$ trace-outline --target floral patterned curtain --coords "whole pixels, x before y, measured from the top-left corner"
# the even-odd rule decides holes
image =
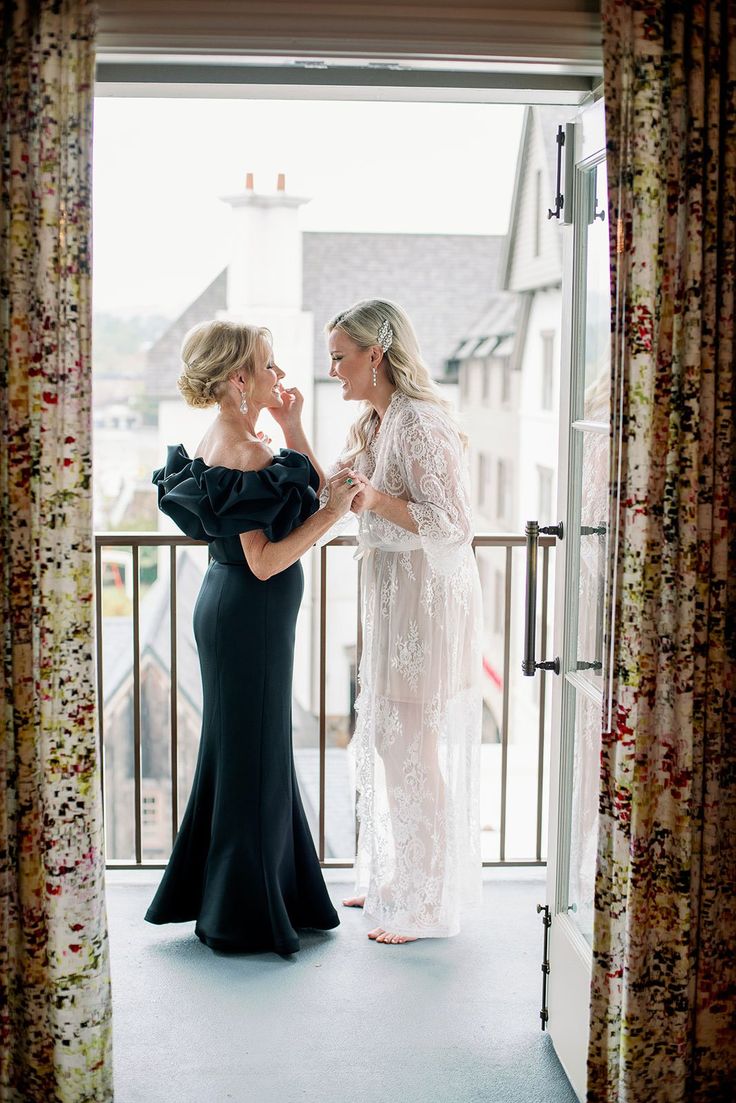
[[[604,735],[588,1089],[590,1103],[725,1103],[736,1098],[736,678],[736,453],[734,429],[734,279],[736,208],[736,6],[732,0],[603,0],[603,12],[614,325],[614,467],[614,539],[613,730]]]
[[[0,821],[0,1100],[16,1103],[97,1103],[112,1099],[110,991],[103,881],[100,786],[96,748],[93,662],[90,303],[91,137],[94,60],[94,9],[88,0],[0,0],[0,140],[2,144],[0,226],[0,412],[3,447],[0,465],[4,707],[0,760],[3,807]]]

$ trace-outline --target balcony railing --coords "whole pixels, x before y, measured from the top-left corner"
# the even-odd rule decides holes
[[[128,549],[125,585],[131,612],[132,640],[132,673],[128,702],[132,716],[132,796],[133,832],[132,859],[108,858],[109,868],[163,868],[165,860],[144,859],[141,631],[141,550],[155,548],[160,556],[168,549],[169,736],[168,741],[168,780],[170,784],[170,830],[172,846],[178,830],[180,815],[179,785],[180,775],[179,719],[179,638],[177,580],[177,555],[180,548],[207,546],[178,534],[114,532],[95,534],[97,692],[99,707],[97,711],[103,783],[103,796],[107,747],[105,727],[105,623],[113,618],[104,617],[103,566],[108,549]],[[500,755],[500,805],[498,858],[484,860],[484,866],[544,865],[545,760],[547,716],[546,674],[542,670],[535,682],[538,687],[536,706],[536,755],[533,808],[526,810],[532,819],[534,843],[527,855],[509,857],[507,845],[512,662],[520,669],[521,643],[513,657],[511,651],[514,581],[514,550],[525,547],[524,535],[505,534],[477,535],[472,543],[475,553],[489,548],[503,554],[502,630],[501,635],[502,675],[493,674],[501,697],[499,733]],[[316,823],[316,842],[320,862],[326,867],[351,868],[353,861],[326,857],[326,836],[328,728],[327,698],[328,670],[329,549],[356,546],[355,537],[340,537],[319,548],[318,554],[318,793]],[[546,653],[550,575],[550,549],[555,544],[554,537],[541,537],[539,543],[542,559],[540,627],[541,653]],[[361,631],[357,594],[360,586],[360,562],[357,569],[356,614],[356,668],[360,661]],[[494,610],[494,618],[500,623],[499,609]]]

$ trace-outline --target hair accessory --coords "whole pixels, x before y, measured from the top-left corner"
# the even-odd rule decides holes
[[[384,353],[388,351],[392,345],[394,336],[393,331],[388,319],[384,319],[379,328],[377,338],[377,342],[381,347]]]

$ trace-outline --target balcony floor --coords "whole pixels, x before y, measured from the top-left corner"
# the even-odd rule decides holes
[[[342,926],[329,934],[308,933],[293,960],[270,954],[228,956],[214,953],[195,938],[191,924],[155,928],[142,920],[158,876],[149,872],[113,872],[108,875],[108,902],[113,978],[116,1103],[440,1103],[576,1103],[548,1036],[539,1029],[542,929],[535,905],[545,898],[539,871],[489,871],[482,907],[455,939],[422,941],[404,946],[378,946],[365,937],[370,924],[360,911],[340,908]],[[326,875],[336,906],[349,887],[344,870]]]

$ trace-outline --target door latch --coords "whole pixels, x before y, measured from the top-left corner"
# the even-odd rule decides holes
[[[550,971],[549,956],[549,933],[552,921],[550,906],[538,904],[537,913],[542,915],[542,921],[544,930],[543,949],[543,958],[541,966],[542,976],[542,1006],[540,1011],[541,1029],[545,1031],[549,1016],[547,999],[548,981]]]

